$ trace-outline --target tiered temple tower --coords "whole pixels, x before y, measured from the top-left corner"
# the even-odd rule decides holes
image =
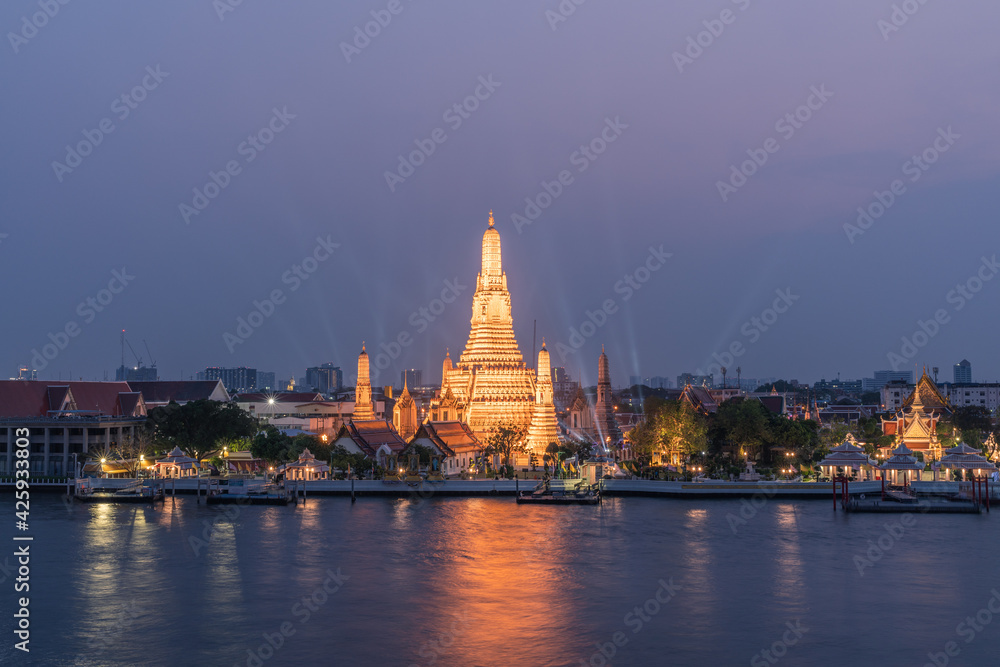
[[[551,377],[550,358],[543,338],[543,344],[538,356],[537,369],[535,383],[535,400],[532,418],[527,437],[527,445],[530,451],[540,454],[544,453],[549,443],[558,443],[559,439],[557,419],[553,399],[553,387]]]
[[[604,445],[613,444],[621,440],[622,435],[615,418],[612,396],[609,361],[602,346],[602,352],[599,358],[599,370],[595,411],[595,426],[601,441]]]
[[[419,426],[419,422],[417,418],[417,410],[416,405],[412,397],[409,393],[407,384],[404,378],[404,387],[393,409],[393,424],[401,437],[406,440],[416,433]]]
[[[358,369],[356,389],[355,404],[352,417],[352,421],[366,421],[375,419],[372,401],[372,393],[370,381],[370,376],[369,359],[363,342],[363,347],[358,359]]]
[[[447,358],[444,363],[441,399],[453,400],[460,406],[459,419],[466,422],[475,435],[486,439],[495,423],[503,422],[527,429],[531,422],[535,396],[535,381],[531,370],[526,367],[514,336],[511,312],[511,300],[502,266],[500,234],[495,228],[492,212],[482,242],[482,267],[477,277],[472,306],[471,329],[467,344],[457,363],[452,369]],[[438,418],[444,418],[440,399],[437,406],[432,403],[432,416],[438,406]]]

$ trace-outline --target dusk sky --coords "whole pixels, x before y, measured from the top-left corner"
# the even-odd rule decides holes
[[[183,0],[168,3],[74,2],[64,5],[13,0],[0,7],[2,114],[0,274],[4,283],[0,377],[10,377],[48,344],[65,346],[37,367],[40,379],[111,379],[120,361],[121,328],[145,359],[145,339],[164,379],[188,378],[208,366],[249,366],[298,379],[308,366],[334,361],[352,382],[362,339],[374,356],[401,336],[411,341],[372,384],[398,383],[401,368],[422,368],[426,382],[438,382],[446,346],[456,360],[467,338],[482,236],[491,208],[500,232],[518,343],[530,364],[533,320],[559,366],[593,385],[602,343],[610,357],[613,380],[704,370],[736,344],[743,377],[862,378],[879,369],[940,366],[944,381],[963,357],[972,362],[974,380],[1000,381],[995,332],[1000,295],[998,219],[1000,135],[1000,3],[843,0],[834,3],[749,0],[610,2],[290,2]],[[459,296],[424,328],[419,312],[457,283]],[[237,326],[277,289],[282,301],[242,333]],[[612,307],[576,342],[572,334],[608,301]],[[883,213],[858,226],[859,207]],[[538,216],[526,200],[547,205]]]

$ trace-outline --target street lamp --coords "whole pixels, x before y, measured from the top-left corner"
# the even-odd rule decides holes
[[[106,462],[106,458],[100,458],[101,466],[102,477],[106,478],[106,473],[104,469],[104,465]]]

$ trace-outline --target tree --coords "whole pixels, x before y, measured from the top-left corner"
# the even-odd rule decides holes
[[[154,427],[155,438],[157,443],[169,449],[176,446],[187,452],[193,458],[200,461],[210,453],[220,448],[220,443],[254,435],[257,430],[257,422],[234,403],[229,403],[202,399],[178,406],[174,401],[166,406],[154,408],[150,413],[149,421]]]
[[[721,451],[725,448],[731,449],[734,458],[756,459],[764,453],[764,444],[774,440],[769,429],[771,416],[769,412],[759,400],[730,399],[719,406],[709,425],[708,436],[714,450]]]
[[[490,434],[487,439],[486,449],[489,454],[499,456],[504,465],[511,466],[511,461],[515,453],[522,453],[527,451],[525,443],[526,429],[509,422],[497,422],[490,428]]]
[[[120,438],[114,450],[116,457],[120,459],[120,463],[127,472],[128,477],[137,478],[143,469],[143,457],[150,456],[152,452],[153,438],[151,430],[138,427],[133,435],[127,435]]]
[[[678,451],[683,459],[687,460],[693,455],[706,449],[707,443],[707,429],[704,420],[689,404],[678,401],[665,401],[656,416],[655,422],[656,434],[660,445],[669,451]]]
[[[641,466],[648,466],[651,462],[653,453],[658,449],[659,445],[656,434],[655,419],[651,421],[648,413],[645,419],[630,430],[626,435],[626,439],[632,452],[633,459]]]
[[[285,435],[278,429],[272,425],[268,424],[254,437],[250,450],[254,457],[271,462],[280,462],[290,460],[291,456],[292,443],[291,438]]]

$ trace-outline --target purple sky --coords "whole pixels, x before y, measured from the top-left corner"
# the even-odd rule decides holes
[[[954,363],[968,357],[976,380],[1000,380],[994,335],[1000,280],[987,280],[971,300],[948,292],[996,271],[980,259],[1000,252],[997,215],[1000,96],[1000,5],[983,1],[929,2],[891,32],[892,2],[606,2],[591,0],[557,23],[558,3],[376,2],[357,3],[244,1],[221,18],[210,1],[70,3],[27,29],[39,4],[15,0],[0,7],[2,120],[0,275],[4,283],[0,376],[7,377],[68,326],[77,333],[39,373],[40,378],[102,378],[119,364],[122,327],[139,350],[146,339],[166,380],[187,377],[208,365],[250,365],[288,378],[326,360],[341,364],[351,378],[362,339],[375,351],[403,333],[413,338],[382,376],[398,382],[400,368],[417,367],[436,383],[445,346],[456,356],[465,344],[482,233],[491,207],[501,234],[519,344],[529,357],[533,320],[553,351],[553,363],[592,384],[602,343],[607,347],[615,384],[632,374],[667,375],[707,368],[736,343],[744,377],[859,378],[889,366],[937,365],[948,380]],[[275,289],[285,299],[245,341],[227,344],[223,336]],[[535,221],[517,230],[512,219],[565,169],[573,179]],[[179,208],[231,161],[237,174],[188,224]],[[440,128],[434,153],[391,191],[384,174]],[[610,298],[614,313],[565,360],[553,350]],[[456,279],[468,288],[423,331],[410,318]],[[389,6],[402,11],[347,62],[342,45]],[[53,165],[105,120],[115,128],[70,172]],[[628,300],[615,283],[636,272],[659,246],[672,255]],[[897,194],[885,213],[860,234],[844,230],[898,178]],[[724,201],[718,188],[751,150],[768,160]],[[298,286],[285,273],[314,253],[319,237],[340,245]],[[86,306],[124,266],[133,279],[99,313]],[[707,22],[721,33],[680,71],[676,60]],[[799,298],[764,331],[753,324],[786,288]],[[574,153],[602,134],[618,118],[616,139],[593,161]],[[950,129],[935,163],[922,171],[907,163]],[[938,312],[942,324],[910,354],[902,343]],[[271,124],[281,129],[261,151],[243,142]],[[796,128],[777,122],[811,100],[810,118]],[[478,89],[481,97],[464,119],[446,112]],[[119,100],[145,80],[134,109]],[[823,87],[832,97],[809,97]]]

